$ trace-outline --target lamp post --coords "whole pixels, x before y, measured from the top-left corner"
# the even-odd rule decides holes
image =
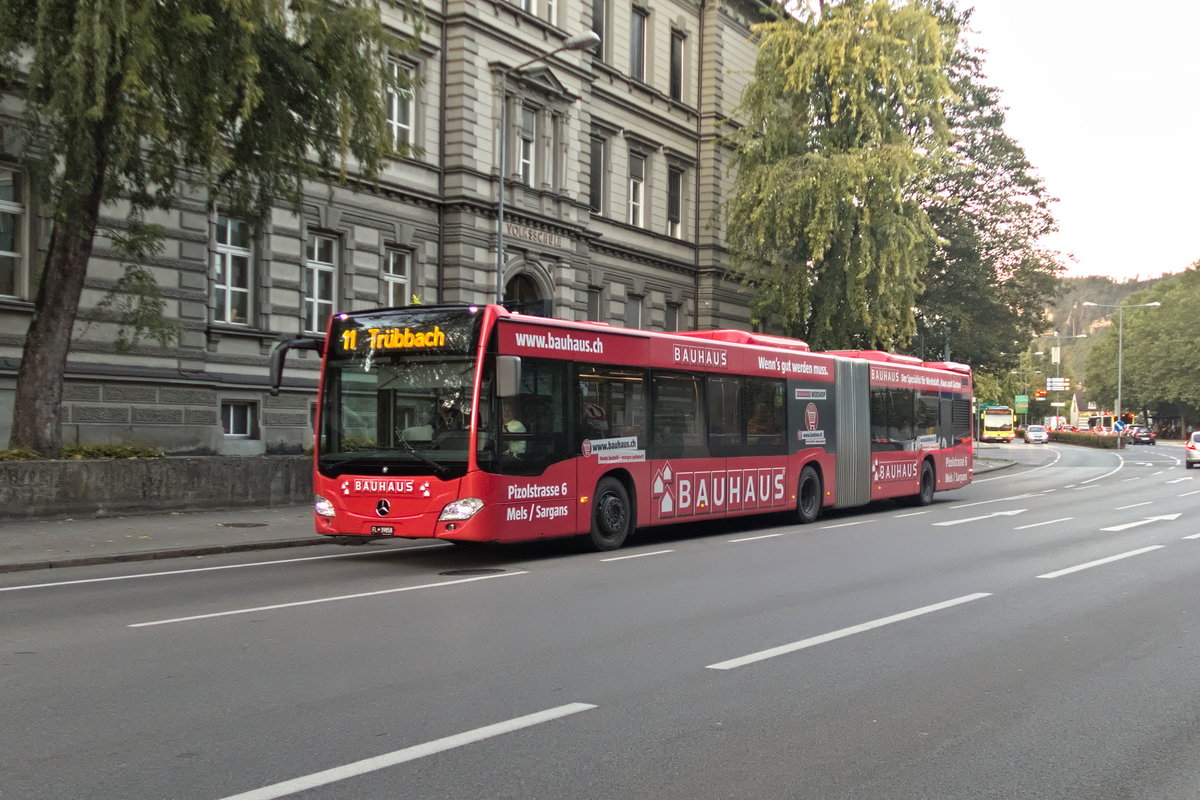
[[[1056,366],[1056,378],[1061,379],[1061,363],[1062,359],[1061,346],[1061,342],[1064,338],[1069,339],[1076,339],[1087,338],[1088,333],[1073,335],[1063,337],[1060,332],[1056,331],[1036,335],[1039,337],[1054,337],[1056,341],[1055,349],[1052,355],[1052,360]],[[1056,429],[1058,426],[1057,417],[1062,416],[1056,412]]]
[[[1117,391],[1114,427],[1122,412],[1122,385],[1123,363],[1123,318],[1124,310],[1128,308],[1139,308],[1158,307],[1163,304],[1157,301],[1143,304],[1125,305],[1109,305],[1096,303],[1088,301],[1082,301],[1081,305],[1091,307],[1114,308],[1118,310],[1119,329],[1118,334],[1118,374]]]
[[[508,118],[507,79],[510,74],[564,51],[571,51],[592,49],[600,43],[600,38],[595,31],[589,30],[566,39],[561,46],[518,65],[504,70],[500,71],[501,91],[501,103],[499,145],[499,187],[497,221],[497,248],[495,302],[500,304],[503,300],[504,264],[504,223],[507,159]]]

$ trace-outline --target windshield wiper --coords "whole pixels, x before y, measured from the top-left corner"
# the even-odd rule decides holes
[[[429,458],[414,448],[407,440],[399,429],[395,429],[394,432],[400,444],[404,446],[406,451],[423,463],[432,468],[439,477],[445,476],[449,468]]]

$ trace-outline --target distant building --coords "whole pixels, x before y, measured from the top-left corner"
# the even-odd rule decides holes
[[[268,355],[275,341],[298,334],[321,334],[331,311],[422,302],[484,303],[495,296],[501,103],[507,103],[504,297],[567,319],[595,319],[643,329],[749,328],[748,294],[723,276],[728,261],[719,207],[730,180],[730,153],[719,143],[720,127],[731,117],[752,70],[756,51],[747,38],[764,5],[753,0],[684,0],[669,4],[615,3],[610,0],[452,0],[427,6],[429,25],[420,50],[393,63],[421,79],[412,95],[387,97],[392,133],[419,148],[419,154],[387,165],[377,187],[313,187],[300,215],[278,208],[261,228],[209,207],[206,196],[190,194],[150,220],[167,228],[166,250],[150,265],[168,302],[167,315],[183,325],[182,341],[171,349],[144,342],[132,355],[115,350],[113,324],[79,322],[66,373],[63,442],[139,442],[177,453],[251,454],[297,452],[312,443],[316,358],[293,355],[284,392],[267,396]],[[11,427],[13,390],[48,227],[17,163],[17,99],[0,96],[0,245],[0,448],[6,447]],[[96,243],[80,312],[85,317],[122,273],[118,255],[102,236]],[[589,26],[602,38],[598,53],[564,51],[501,79],[513,67],[543,57]],[[384,5],[389,24],[400,34],[407,24]],[[106,222],[119,226],[123,209],[108,208]]]

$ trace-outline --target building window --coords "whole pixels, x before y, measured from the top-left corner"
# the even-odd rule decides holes
[[[643,297],[630,294],[627,298],[625,309],[625,319],[624,323],[626,328],[640,329],[642,325],[642,317]]]
[[[410,279],[410,269],[411,253],[405,250],[389,249],[385,256],[383,275],[385,287],[385,305],[391,307],[402,306],[408,303]]]
[[[332,314],[336,277],[337,242],[333,237],[319,234],[310,237],[306,245],[306,257],[304,283],[304,331],[312,333],[324,333],[327,319]]]
[[[559,136],[559,116],[550,112],[546,117],[545,122],[546,133],[541,140],[542,154],[540,160],[543,167],[542,183],[557,188],[562,184],[559,173],[559,165],[554,157]]]
[[[628,185],[628,202],[629,206],[628,223],[642,228],[644,221],[644,189],[645,167],[645,156],[638,153],[631,153],[630,158]]]
[[[602,307],[603,289],[600,287],[588,287],[587,294],[587,319],[591,321],[604,321],[602,314]]]
[[[667,199],[667,227],[666,234],[674,238],[681,238],[682,230],[682,217],[684,174],[682,169],[677,167],[668,167]]]
[[[589,202],[591,211],[602,214],[604,210],[604,187],[606,171],[606,142],[602,137],[592,136],[590,144],[590,173]]]
[[[393,148],[397,150],[411,146],[414,140],[412,120],[413,94],[411,88],[389,88],[387,95],[387,120]],[[393,80],[406,79],[410,87],[415,84],[411,70],[399,62],[391,61],[389,67]]]
[[[608,0],[592,0],[592,21],[591,25],[592,29],[601,40],[595,51],[598,57],[602,60],[605,47],[606,22],[608,7]]]
[[[679,317],[680,305],[673,303],[667,303],[665,313],[665,322],[664,329],[667,331],[679,331]]]
[[[244,324],[248,322],[250,295],[249,289],[252,258],[250,226],[244,221],[218,215],[215,228],[215,245],[213,253],[213,318],[215,322]]]
[[[255,404],[248,402],[241,402],[232,401],[221,403],[221,418],[224,436],[228,438],[254,438],[256,431],[256,422]]]
[[[24,290],[24,261],[27,247],[25,229],[27,217],[21,175],[13,170],[0,168],[0,296],[21,296]]]
[[[518,156],[517,170],[523,183],[528,186],[533,185],[535,163],[534,162],[534,155],[537,115],[534,109],[522,106],[522,123],[519,131]]]
[[[646,77],[646,39],[648,27],[648,11],[635,6],[632,10],[631,27],[631,39],[630,44],[631,52],[630,75],[636,80],[644,82]]]
[[[669,96],[674,100],[683,101],[683,68],[685,35],[681,32],[673,29],[671,33],[670,54]]]

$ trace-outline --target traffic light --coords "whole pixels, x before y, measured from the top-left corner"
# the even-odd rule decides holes
[[[1120,416],[1121,421],[1128,425],[1133,423],[1134,419],[1134,414],[1130,412],[1126,412]]]
[[[1047,390],[1035,390],[1035,399],[1039,400],[1047,398]]]

